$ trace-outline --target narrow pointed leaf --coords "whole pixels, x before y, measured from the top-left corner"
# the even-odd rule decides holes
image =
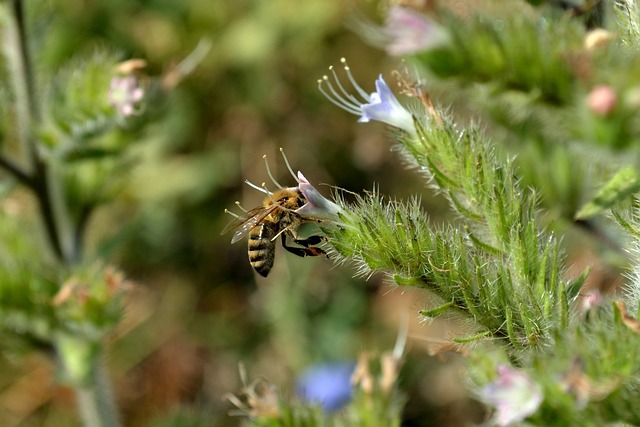
[[[582,220],[591,218],[599,214],[605,210],[611,207],[616,203],[623,200],[640,189],[640,177],[637,170],[632,167],[628,167],[621,170],[603,186],[594,199],[588,203],[577,213],[576,218]]]

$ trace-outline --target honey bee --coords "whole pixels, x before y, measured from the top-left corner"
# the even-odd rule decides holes
[[[322,242],[324,237],[316,235],[303,238],[298,238],[298,229],[303,223],[316,221],[315,219],[303,217],[294,211],[308,203],[298,187],[283,187],[273,178],[265,156],[263,156],[269,177],[279,189],[272,193],[263,186],[258,187],[247,180],[247,184],[260,191],[267,194],[262,205],[250,210],[246,211],[240,216],[225,210],[236,218],[224,228],[221,234],[236,230],[231,242],[233,244],[248,235],[248,256],[250,264],[261,276],[267,277],[273,266],[274,262],[277,238],[281,237],[282,246],[288,251],[300,257],[324,255],[325,251],[315,246]],[[281,149],[284,160],[292,176],[297,179]],[[289,246],[288,239],[300,246]]]

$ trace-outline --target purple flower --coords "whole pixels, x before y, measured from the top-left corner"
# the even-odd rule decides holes
[[[337,220],[342,209],[337,205],[324,197],[313,187],[300,171],[298,171],[298,180],[299,184],[298,188],[307,201],[302,207],[296,210],[297,213],[304,217],[308,217],[320,219],[333,220]]]
[[[414,119],[411,113],[401,105],[380,74],[375,83],[376,92],[368,94],[356,83],[344,58],[341,59],[344,69],[351,84],[361,99],[347,92],[341,83],[334,69],[330,67],[336,85],[335,88],[327,74],[317,81],[319,89],[327,99],[339,107],[355,115],[360,116],[358,121],[365,123],[372,120],[382,122],[411,133],[415,133]]]
[[[355,367],[355,363],[351,362],[340,362],[317,365],[307,370],[299,379],[297,389],[300,396],[307,401],[318,404],[326,411],[330,412],[338,410],[350,401],[353,393],[351,382],[351,376]]]
[[[523,420],[534,413],[538,408],[543,400],[543,396],[540,386],[535,383],[525,374],[520,371],[505,365],[500,365],[497,369],[498,376],[495,381],[485,386],[480,392],[480,398],[486,403],[497,408],[493,418],[494,423],[499,426],[510,426]]]
[[[137,111],[135,110],[136,104],[144,97],[144,89],[138,85],[138,81],[136,77],[132,75],[126,76],[117,76],[112,78],[108,95],[109,104],[116,109],[116,110],[121,116],[126,117],[133,115]]]
[[[447,35],[444,29],[435,22],[424,15],[410,8],[395,5],[390,8],[385,25],[382,29],[386,40],[386,50],[390,55],[399,56],[420,52],[438,45],[446,41]]]

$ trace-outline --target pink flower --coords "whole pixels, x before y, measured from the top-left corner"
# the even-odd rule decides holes
[[[610,115],[616,107],[617,103],[617,95],[615,91],[611,86],[605,85],[601,85],[595,87],[588,95],[587,103],[590,110],[596,114],[603,117]]]
[[[121,116],[126,117],[133,115],[136,111],[135,109],[136,105],[144,96],[144,89],[138,85],[138,81],[136,77],[132,75],[126,76],[117,76],[112,78],[108,95],[109,104],[116,109],[116,110]]]
[[[399,56],[412,54],[432,48],[446,41],[447,34],[444,28],[426,16],[410,8],[396,5],[390,8],[385,25],[382,30],[387,40],[386,45],[386,50],[389,55]]]
[[[536,412],[543,400],[543,396],[540,386],[533,382],[527,375],[520,371],[505,365],[499,365],[497,369],[498,376],[495,381],[485,386],[480,393],[480,398],[486,403],[492,406],[496,409],[493,419],[494,423],[499,426],[509,426],[522,421],[529,416]]]

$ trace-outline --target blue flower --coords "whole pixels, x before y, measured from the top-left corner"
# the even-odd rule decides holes
[[[325,411],[330,412],[338,410],[350,401],[352,396],[353,391],[351,383],[351,377],[355,367],[355,363],[351,362],[338,362],[319,365],[317,365],[304,372],[300,378],[297,386],[298,394],[304,399],[312,403],[319,404]]]
[[[355,115],[360,116],[359,122],[379,121],[411,133],[415,133],[414,119],[411,113],[401,105],[380,74],[375,83],[376,92],[369,94],[360,87],[354,79],[344,58],[341,59],[344,69],[351,84],[361,99],[346,91],[333,68],[330,67],[336,86],[334,86],[327,75],[318,80],[318,87],[322,94],[330,101],[339,107]]]

